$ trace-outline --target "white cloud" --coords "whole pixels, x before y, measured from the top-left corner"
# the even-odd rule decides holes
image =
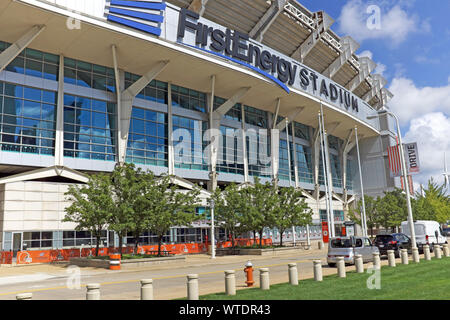
[[[385,39],[390,41],[393,45],[397,45],[405,40],[409,34],[416,32],[430,32],[430,26],[428,22],[420,22],[417,15],[411,15],[402,8],[409,7],[404,1],[399,1],[393,6],[389,1],[382,1],[377,4],[380,11],[380,19],[376,18],[376,12],[368,10],[370,3],[360,0],[350,0],[344,6],[338,19],[339,25],[339,31],[349,35],[360,41],[368,39]],[[418,28],[419,25],[425,28]]]
[[[426,186],[428,179],[433,176],[434,181],[440,184],[444,182],[443,174],[444,164],[444,152],[446,152],[448,161],[450,154],[450,115],[439,112],[425,114],[413,119],[408,132],[404,135],[404,143],[413,142],[417,142],[421,169],[420,174],[413,176],[416,192],[417,188],[420,183]]]
[[[388,88],[394,95],[393,99],[389,102],[390,109],[398,116],[402,126],[408,124],[411,120],[433,112],[441,112],[446,116],[450,115],[450,83],[445,86],[439,87],[417,87],[412,80],[402,77],[393,79],[389,88]]]

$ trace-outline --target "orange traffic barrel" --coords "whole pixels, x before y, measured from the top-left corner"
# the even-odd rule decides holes
[[[109,269],[112,270],[119,270],[121,269],[120,264],[120,254],[111,254],[109,255],[110,263]]]

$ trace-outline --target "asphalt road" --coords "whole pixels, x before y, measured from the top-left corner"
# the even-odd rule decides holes
[[[140,300],[140,279],[153,279],[154,295],[155,300],[165,300],[187,297],[186,274],[199,274],[199,295],[218,292],[224,292],[224,270],[236,269],[236,285],[238,290],[246,287],[245,282],[244,266],[249,256],[243,256],[232,261],[217,257],[213,264],[197,265],[182,264],[171,267],[154,267],[150,270],[129,271],[125,270],[117,272],[107,270],[92,272],[85,272],[82,268],[79,283],[79,288],[69,289],[68,285],[77,286],[76,276],[65,273],[53,274],[39,273],[28,275],[20,275],[13,277],[0,277],[0,300],[14,300],[17,293],[28,292],[33,293],[33,300],[86,300],[86,283],[100,283],[101,296],[102,300]],[[284,282],[288,282],[288,263],[298,262],[299,279],[311,278],[313,274],[312,260],[321,258],[324,266],[324,274],[331,273],[336,273],[336,269],[329,269],[325,264],[326,251],[313,251],[309,253],[302,251],[298,254],[290,254],[264,258],[260,257],[253,259],[254,268],[265,267],[269,268],[271,284]],[[255,286],[259,286],[259,271],[255,269],[254,274]]]

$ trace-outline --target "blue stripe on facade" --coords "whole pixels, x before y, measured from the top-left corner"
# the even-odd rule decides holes
[[[166,6],[166,2],[147,2],[135,1],[115,0],[111,0],[111,6],[115,6],[113,5],[119,6],[132,7],[146,9],[161,10],[165,10]]]
[[[110,13],[113,13],[127,16],[137,18],[139,18],[147,21],[158,22],[162,23],[164,18],[163,16],[155,14],[152,14],[140,12],[129,10],[111,7],[109,10]]]
[[[143,31],[154,35],[159,36],[161,35],[161,29],[156,27],[151,26],[141,23],[129,20],[112,15],[108,15],[107,20],[112,21],[129,27]]]
[[[181,44],[187,46],[207,52],[226,59],[244,66],[251,69],[251,70],[255,71],[268,78],[277,84],[282,88],[289,94],[290,92],[289,88],[283,83],[281,81],[270,74],[259,69],[249,64],[245,63],[241,61],[227,56],[213,51],[208,50],[198,47],[191,45],[186,44],[182,42],[179,41],[177,42]]]

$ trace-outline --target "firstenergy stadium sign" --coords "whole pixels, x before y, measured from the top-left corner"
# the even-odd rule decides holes
[[[305,91],[313,93],[314,95],[339,105],[347,110],[351,108],[354,111],[359,112],[358,103],[359,98],[354,95],[344,88],[333,82],[316,72],[302,65],[291,59],[282,56],[260,44],[250,40],[249,35],[240,32],[236,30],[233,31],[227,28],[218,28],[212,27],[204,23],[199,22],[200,18],[198,14],[187,9],[181,9],[179,19],[177,34],[177,42],[184,44],[221,57],[249,68],[268,78],[276,83],[288,93],[290,93],[288,86],[299,86]],[[195,32],[195,46],[184,42],[186,31]]]

